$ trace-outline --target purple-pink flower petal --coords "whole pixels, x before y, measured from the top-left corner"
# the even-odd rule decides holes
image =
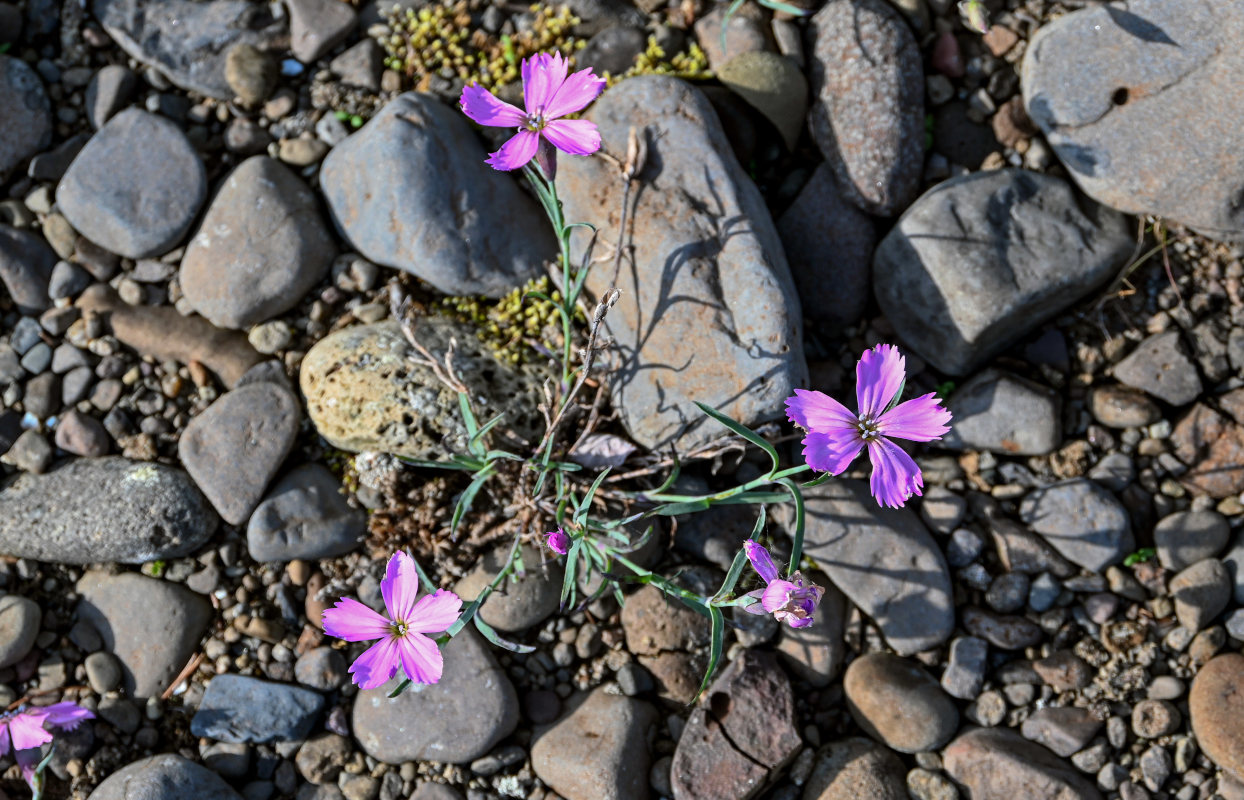
[[[24,781],[33,789],[37,767],[43,756],[41,749],[37,748],[19,749],[14,751],[14,758]]]
[[[864,441],[855,429],[835,429],[827,431],[816,431],[808,433],[803,440],[803,454],[805,461],[813,470],[838,475],[845,471],[864,447]]]
[[[539,134],[524,130],[519,132],[505,143],[499,150],[491,154],[486,163],[495,169],[503,171],[518,169],[529,163],[536,153],[539,143]]]
[[[763,588],[751,591],[745,594],[744,597],[753,598],[755,602],[745,605],[738,606],[747,612],[756,615],[763,615],[769,613],[763,607],[761,600],[765,590]]]
[[[526,117],[523,111],[498,99],[488,90],[476,83],[473,84],[464,88],[460,98],[460,106],[464,114],[477,123],[483,125],[501,127],[519,127]]]
[[[902,507],[910,497],[922,495],[923,481],[921,471],[912,458],[896,444],[882,436],[869,442],[868,452],[873,468],[870,483],[872,494],[881,505],[893,508]]]
[[[549,142],[562,151],[572,155],[589,155],[599,150],[601,145],[601,138],[597,126],[591,121],[580,119],[574,120],[555,120],[548,123],[542,132]]]
[[[8,735],[13,750],[17,751],[40,747],[44,744],[53,740],[53,734],[43,727],[47,714],[43,709],[28,708],[16,714],[7,720]]]
[[[354,676],[354,682],[362,689],[377,689],[394,676],[401,665],[397,636],[390,636],[369,647],[348,669]]]
[[[446,631],[457,619],[463,603],[460,597],[454,593],[443,589],[439,589],[432,594],[420,598],[414,606],[411,614],[406,619],[408,630],[418,633],[440,633]]]
[[[881,435],[914,441],[925,442],[941,438],[949,430],[950,412],[942,406],[933,392],[901,403],[882,415],[877,421],[877,430]]]
[[[779,611],[787,604],[790,598],[790,594],[799,588],[789,581],[778,579],[768,583],[761,596],[761,605],[767,612],[772,613]]]
[[[396,621],[408,621],[413,611],[419,590],[419,577],[413,560],[406,552],[398,551],[391,556],[386,568],[386,576],[381,582],[381,590],[390,618]]]
[[[323,628],[326,633],[337,638],[352,642],[366,641],[385,637],[391,635],[391,621],[360,602],[352,598],[341,598],[334,606],[325,610],[322,616]]]
[[[561,555],[566,555],[571,545],[570,537],[560,528],[554,531],[550,531],[545,534],[545,542],[547,547],[556,554]]]
[[[46,713],[46,724],[52,727],[71,731],[77,728],[81,722],[96,717],[92,712],[69,701],[63,701],[42,708]]]
[[[836,400],[821,392],[813,390],[795,389],[795,395],[786,399],[787,417],[796,425],[806,430],[823,431],[827,429],[846,428],[857,431],[858,420],[857,416]]]
[[[901,389],[905,376],[905,359],[893,345],[880,344],[863,353],[857,365],[857,407],[860,416],[876,419],[883,412]]]
[[[524,103],[528,114],[542,113],[548,118],[548,107],[557,92],[565,81],[569,63],[558,53],[540,53],[523,61],[521,70],[523,83]]]
[[[408,678],[417,683],[432,684],[439,682],[443,669],[443,660],[441,652],[434,641],[427,637],[419,634],[409,634],[399,640],[398,647],[402,668]]]
[[[815,617],[810,615],[801,617],[791,614],[786,614],[782,620],[791,627],[796,629],[808,627],[814,623]]]
[[[761,545],[753,540],[749,539],[744,542],[743,547],[750,562],[757,573],[767,584],[777,579],[778,572],[767,550]]]
[[[553,120],[581,111],[602,93],[606,85],[605,80],[595,75],[590,68],[571,73],[558,87],[543,109],[546,119]],[[528,111],[533,110],[532,106],[528,104]]]

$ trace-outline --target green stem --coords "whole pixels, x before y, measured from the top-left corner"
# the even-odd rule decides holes
[[[710,503],[734,497],[768,484],[775,483],[784,478],[811,470],[808,464],[804,464],[778,471],[774,471],[752,480],[745,484],[715,493],[706,495],[679,495],[663,493],[659,494],[644,495],[640,493],[644,499],[665,503],[670,502],[695,502],[706,501]]]

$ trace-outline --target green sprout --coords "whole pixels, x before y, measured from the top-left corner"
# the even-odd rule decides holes
[[[1142,548],[1127,556],[1124,561],[1125,566],[1133,566],[1137,564],[1150,561],[1156,556],[1156,550],[1153,548]]]

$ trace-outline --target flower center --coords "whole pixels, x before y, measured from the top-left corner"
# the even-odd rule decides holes
[[[879,438],[878,424],[874,419],[862,413],[858,418],[857,427],[862,439],[867,442]]]
[[[399,637],[404,636],[408,630],[408,625],[405,621],[399,620],[394,620],[390,626],[390,629],[392,633]]]
[[[523,123],[522,128],[531,132],[538,132],[546,127],[547,121],[542,113],[537,112],[528,114]]]

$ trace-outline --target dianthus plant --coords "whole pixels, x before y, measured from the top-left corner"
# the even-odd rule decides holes
[[[879,505],[896,509],[923,491],[921,469],[894,440],[927,442],[949,431],[950,414],[932,393],[901,402],[906,375],[904,358],[894,346],[881,344],[864,353],[857,364],[855,411],[819,391],[797,390],[786,402],[788,420],[803,430],[803,463],[783,468],[773,442],[709,405],[697,404],[704,413],[768,457],[770,466],[762,475],[725,490],[699,496],[670,493],[680,471],[677,459],[657,489],[630,491],[605,486],[610,468],[593,473],[567,457],[573,446],[558,436],[559,427],[592,370],[601,344],[600,328],[620,293],[611,287],[595,304],[585,344],[574,361],[574,325],[590,259],[574,270],[569,253],[570,232],[586,223],[567,223],[556,190],[556,150],[584,158],[601,148],[600,135],[592,121],[564,118],[590,105],[605,85],[588,70],[572,73],[562,57],[540,55],[523,62],[524,110],[503,103],[478,86],[467,86],[460,99],[464,113],[480,124],[515,128],[515,134],[487,162],[496,169],[523,169],[557,234],[562,283],[560,379],[550,397],[545,433],[532,451],[517,452],[490,447],[490,433],[503,416],[479,423],[468,388],[456,377],[450,353],[440,360],[421,346],[395,286],[392,291],[393,310],[422,363],[457,392],[467,438],[465,449],[439,461],[401,460],[418,467],[467,471],[471,477],[458,499],[449,525],[453,534],[485,485],[501,473],[503,462],[518,462],[518,502],[536,518],[550,521],[539,529],[518,520],[508,554],[494,580],[468,603],[435,585],[408,553],[394,554],[381,585],[386,613],[380,614],[347,597],[324,613],[325,631],[348,641],[375,641],[350,668],[362,688],[379,688],[401,671],[405,678],[393,696],[413,682],[434,684],[443,673],[439,648],[470,624],[496,645],[522,653],[534,648],[502,639],[476,612],[509,576],[524,569],[519,544],[541,537],[549,557],[565,559],[561,607],[583,607],[610,592],[622,603],[624,583],[650,585],[707,617],[711,632],[708,666],[699,691],[708,687],[724,648],[725,612],[736,607],[749,613],[767,614],[796,629],[812,625],[824,589],[801,572],[804,519],[803,490],[847,469],[864,452],[872,465],[870,488]],[[654,517],[686,515],[729,503],[760,505],[753,533],[737,553],[719,589],[710,595],[693,592],[637,563],[634,554],[648,542]],[[789,560],[783,573],[762,543],[768,503],[793,502]],[[628,193],[642,171],[646,152],[644,135],[631,130],[625,159],[615,159],[623,185],[623,232]],[[740,593],[735,591],[749,563],[760,588]],[[807,471],[823,473],[804,483],[795,479]],[[615,247],[615,273],[623,251],[621,241]],[[580,597],[580,581],[595,590]]]
[[[14,709],[0,712],[0,758],[11,752],[22,776],[31,790],[33,800],[40,800],[43,794],[44,772],[54,753],[54,733],[64,731],[73,731],[81,722],[95,718],[93,713],[66,700],[48,706],[38,707],[21,705]],[[53,744],[46,755],[42,754],[42,745]]]

